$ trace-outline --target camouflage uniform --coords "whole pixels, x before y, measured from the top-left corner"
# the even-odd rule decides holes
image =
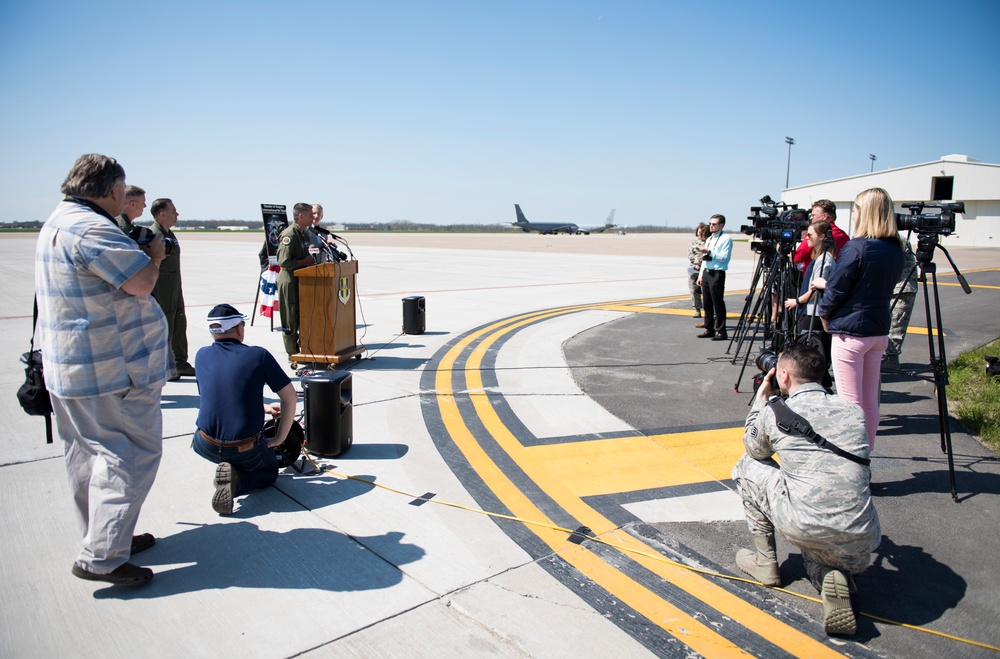
[[[160,305],[167,319],[171,348],[178,368],[185,366],[190,367],[188,360],[188,345],[186,337],[186,325],[185,305],[182,292],[180,257],[180,247],[173,232],[162,227],[158,222],[154,222],[151,227],[154,232],[175,241],[174,251],[165,257],[160,265],[158,278],[151,294]]]
[[[910,244],[906,242],[903,250],[904,262],[900,280],[894,290],[894,295],[899,298],[893,301],[889,338],[889,343],[885,353],[888,357],[892,355],[899,356],[901,349],[912,312],[917,292],[917,285],[918,269],[914,267],[916,263],[916,259]]]
[[[289,359],[299,351],[298,339],[299,331],[298,283],[293,273],[297,262],[308,257],[308,237],[293,223],[282,231],[278,239],[277,260],[281,270],[277,281],[281,322],[285,332],[283,336],[284,346]]]
[[[116,218],[116,222],[119,228],[128,236],[134,225],[127,215],[123,212]]]
[[[699,250],[704,247],[705,241],[701,239],[696,239],[690,243],[688,251],[688,256],[691,267],[688,277],[688,282],[689,290],[692,296],[693,308],[700,314],[702,310],[702,294],[701,287],[697,283],[700,273],[703,253]]]
[[[785,434],[777,428],[773,411],[757,398],[746,420],[744,442],[747,453],[740,458],[731,474],[742,499],[750,532],[757,537],[773,534],[775,529],[791,543],[801,550],[810,580],[819,590],[826,568],[834,568],[849,574],[858,574],[868,567],[871,555],[881,540],[879,520],[871,498],[869,483],[870,469],[818,446],[804,437]],[[786,402],[792,410],[808,419],[817,433],[840,448],[860,457],[868,457],[869,453],[864,414],[860,407],[838,396],[827,394],[819,383],[806,383],[795,389]],[[772,458],[776,453],[781,466]]]

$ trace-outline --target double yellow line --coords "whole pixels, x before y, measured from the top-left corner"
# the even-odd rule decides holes
[[[581,525],[591,528],[594,536],[613,537],[614,543],[626,550],[631,560],[768,642],[796,656],[823,657],[843,656],[832,648],[768,614],[701,575],[641,554],[659,552],[621,529],[556,480],[532,452],[521,443],[501,419],[485,391],[481,368],[483,360],[497,342],[529,325],[571,313],[612,308],[617,310],[665,301],[661,298],[602,304],[579,305],[529,313],[494,323],[465,335],[446,352],[433,373],[438,407],[447,434],[482,480],[513,516],[541,523],[524,526],[556,554],[619,601],[628,606],[696,652],[707,657],[749,656],[747,652],[717,631],[703,616],[694,616],[643,585],[584,544],[569,542],[565,532],[544,526],[557,526],[487,453],[473,428],[483,428],[488,436],[482,440],[495,442],[538,489]],[[471,402],[472,412],[467,419],[459,403]]]

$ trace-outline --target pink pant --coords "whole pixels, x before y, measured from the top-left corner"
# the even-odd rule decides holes
[[[879,393],[881,360],[888,344],[888,336],[857,337],[841,334],[832,334],[832,365],[839,395],[861,406],[864,411],[870,450],[874,448],[874,442],[880,420],[879,409]]]

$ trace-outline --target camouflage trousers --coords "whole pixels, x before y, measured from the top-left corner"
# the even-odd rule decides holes
[[[891,323],[889,333],[889,343],[885,355],[899,355],[903,343],[915,302],[916,292],[902,292],[892,308]]]
[[[789,501],[779,465],[772,459],[761,461],[744,454],[733,468],[732,476],[741,499],[751,535],[772,535],[777,530],[785,539],[801,551],[808,577],[819,591],[824,576],[832,568],[852,575],[862,573],[869,566],[872,551],[878,546],[880,539],[877,523],[874,536],[839,533],[832,528],[820,537],[807,537],[794,522],[796,513],[793,502]]]
[[[693,307],[696,311],[701,312],[703,307],[702,300],[702,292],[701,287],[696,283],[701,273],[697,271],[688,274],[688,285],[692,298]]]

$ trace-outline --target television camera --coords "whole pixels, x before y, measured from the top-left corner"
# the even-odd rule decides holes
[[[787,204],[783,202],[775,202],[766,194],[760,201],[762,206],[751,206],[751,214],[747,218],[752,224],[740,226],[741,232],[759,240],[761,242],[753,242],[752,247],[757,251],[772,251],[778,243],[789,248],[801,238],[802,232],[806,230],[809,224],[809,214],[803,209],[799,209],[797,204]]]
[[[916,202],[902,204],[903,208],[909,210],[909,214],[895,213],[897,231],[911,230],[921,234],[950,235],[955,229],[955,213],[965,213],[964,202],[947,202],[941,203]],[[939,212],[923,213],[925,208],[939,209]]]

